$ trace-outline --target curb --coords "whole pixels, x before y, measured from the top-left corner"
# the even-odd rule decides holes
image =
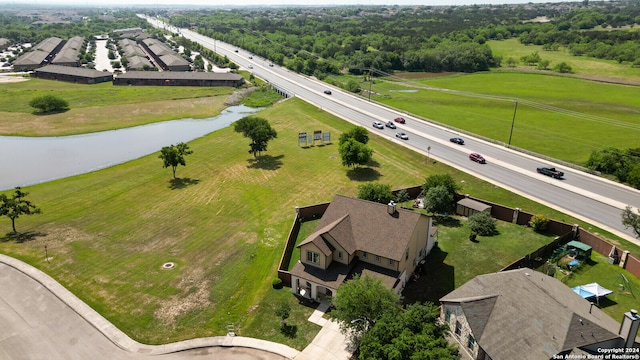
[[[132,339],[112,324],[106,319],[47,274],[26,263],[6,255],[0,254],[0,263],[8,266],[24,274],[40,284],[101,333],[116,346],[128,352],[153,356],[174,353],[187,350],[209,347],[239,347],[255,349],[279,355],[289,359],[300,358],[300,352],[286,345],[259,339],[237,336],[219,336],[193,339],[161,345],[149,345],[140,343]]]

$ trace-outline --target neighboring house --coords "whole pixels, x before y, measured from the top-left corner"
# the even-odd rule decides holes
[[[51,62],[52,65],[79,67],[81,65],[80,58],[80,54],[83,49],[84,43],[84,38],[79,36],[75,36],[68,40],[63,46],[60,50],[55,56]]]
[[[35,69],[32,76],[37,78],[61,81],[83,84],[93,84],[111,81],[113,81],[113,74],[109,72],[105,72],[79,67],[75,67],[56,65],[48,65],[40,68]]]
[[[632,346],[635,339],[635,333],[629,337],[625,327],[607,315],[596,306],[583,298],[557,279],[527,268],[523,268],[478,276],[441,298],[441,318],[450,328],[453,335],[460,343],[460,347],[474,359],[483,360],[496,360],[527,359],[536,360],[575,358],[587,358],[587,354],[604,354],[597,349],[621,349],[629,339]],[[634,324],[636,333],[640,318],[633,311],[626,314],[624,322]]]
[[[161,72],[153,71],[127,71],[126,73],[117,75],[113,81],[114,85],[154,86],[224,86],[239,87],[244,84],[244,79],[241,75],[232,73],[223,73],[181,72],[175,72],[165,71]]]
[[[400,293],[416,267],[426,256],[434,246],[436,229],[432,225],[432,218],[412,210],[398,208],[393,204],[386,205],[359,199],[336,195],[320,219],[315,232],[301,242],[297,247],[300,252],[300,261],[290,270],[292,293],[316,300],[333,296],[342,283],[357,274],[375,276],[388,288]]]

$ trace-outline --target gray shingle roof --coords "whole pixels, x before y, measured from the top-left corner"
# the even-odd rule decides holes
[[[525,268],[477,276],[439,300],[444,303],[456,303],[460,304],[478,343],[492,359],[549,359],[554,355],[577,347],[617,338],[620,324],[596,307],[591,308],[590,303],[581,297],[560,281],[539,272]]]
[[[79,67],[73,67],[57,65],[49,65],[42,67],[35,70],[37,76],[38,73],[45,73],[67,75],[83,77],[90,78],[102,78],[106,76],[112,76],[112,73]]]
[[[47,57],[63,40],[59,38],[55,37],[51,37],[44,40],[32,48],[32,50],[24,54],[14,61],[13,65],[16,66],[33,65],[37,65],[42,64]]]
[[[178,80],[182,79],[193,80],[232,80],[234,81],[242,79],[242,76],[237,74],[231,73],[196,72],[177,72],[165,71],[161,72],[153,71],[127,71],[127,72],[116,76],[120,79],[159,79]]]

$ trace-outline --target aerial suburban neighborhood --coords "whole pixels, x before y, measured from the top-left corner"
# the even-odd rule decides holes
[[[638,147],[640,99],[640,5],[633,2],[567,2],[472,5],[365,5],[346,2],[334,5],[233,4],[87,4],[83,5],[0,3],[0,152],[6,159],[0,174],[0,300],[0,359],[188,359],[206,356],[217,359],[479,359],[640,359],[640,151]]]

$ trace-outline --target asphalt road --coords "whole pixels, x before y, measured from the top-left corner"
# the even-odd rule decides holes
[[[385,107],[308,77],[290,71],[261,58],[236,47],[185,29],[169,28],[194,41],[229,58],[234,62],[285,92],[298,97],[352,123],[370,128],[372,132],[398,142],[428,156],[497,185],[607,230],[639,245],[640,241],[634,238],[632,231],[625,229],[621,223],[621,212],[628,204],[636,209],[640,207],[640,191],[587,173],[569,168],[526,154],[468,135],[463,135],[466,144],[462,146],[449,142],[449,138],[459,135],[453,130],[442,127],[420,118]],[[565,172],[565,177],[560,180],[537,174],[536,167],[550,164]],[[405,117],[407,124],[399,125],[397,130],[372,128],[372,122],[376,120],[386,122],[399,116]],[[481,153],[487,160],[487,164],[482,165],[469,161],[468,156],[472,152]],[[395,131],[405,131],[409,136],[409,140],[403,141],[395,137]],[[152,19],[147,19],[156,26],[167,27]],[[332,95],[323,94],[326,89],[331,89]]]
[[[96,313],[89,311],[80,316],[81,311],[76,312],[68,303],[84,306],[73,296],[57,296],[37,281],[12,267],[0,262],[0,330],[0,359],[15,360],[140,360],[144,359],[175,360],[197,359],[270,360],[283,360],[287,358],[268,351],[243,347],[205,346],[193,348],[175,347],[180,350],[174,352],[163,350],[158,351],[152,346],[147,346],[133,342],[108,323]],[[99,321],[91,323],[85,319],[88,313]],[[104,333],[116,334],[113,338],[106,337]],[[124,344],[131,345],[129,349],[124,349]],[[111,341],[118,338],[119,342]]]

